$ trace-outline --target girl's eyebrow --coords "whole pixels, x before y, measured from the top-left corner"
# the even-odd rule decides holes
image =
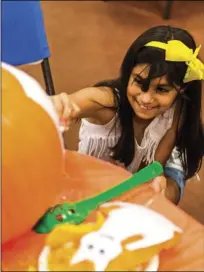
[[[163,87],[172,87],[174,86],[170,86],[169,84],[160,84],[159,82],[158,86]]]
[[[169,91],[169,88],[173,89],[172,88],[176,90],[178,92],[181,90],[179,89],[178,88],[178,87],[174,85],[170,86],[172,85],[164,84],[158,84],[158,87],[161,87],[165,89],[167,88]]]
[[[145,80],[147,78],[143,78],[140,74],[134,73],[132,74],[137,77],[141,80]],[[162,83],[164,84],[160,83],[159,82],[158,86],[165,87],[172,87],[167,83]]]
[[[146,79],[144,78],[139,74],[135,73],[134,73],[133,72],[133,76],[135,76],[142,80]]]
[[[174,88],[178,91],[179,91],[177,87],[177,86],[174,85],[172,86],[167,83],[159,83],[157,86],[165,88]],[[134,72],[133,73],[132,72],[133,76],[137,77],[141,80],[145,80],[147,78],[143,78],[141,75]]]

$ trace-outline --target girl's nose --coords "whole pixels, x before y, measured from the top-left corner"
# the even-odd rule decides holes
[[[140,102],[145,105],[150,104],[154,101],[154,99],[151,93],[148,91],[149,92],[144,92],[140,94]]]

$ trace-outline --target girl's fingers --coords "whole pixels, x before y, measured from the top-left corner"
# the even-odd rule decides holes
[[[160,176],[155,178],[154,178],[151,183],[151,187],[154,189],[155,193],[160,193],[165,194],[165,191],[167,187],[167,182],[165,177],[164,176]]]
[[[79,114],[80,110],[80,109],[78,105],[74,103],[72,103],[74,113],[77,114]]]
[[[60,95],[61,101],[63,105],[63,112],[61,118],[61,119],[66,121],[70,116],[72,109],[72,107],[69,101],[68,95],[65,93],[61,93]]]
[[[68,112],[69,110],[68,117],[68,121],[74,122],[72,121],[74,121],[78,118],[80,109],[79,108],[76,104],[72,103],[73,104],[70,104],[69,108]]]
[[[79,112],[80,111],[79,107],[75,104],[70,102],[68,95],[65,93],[61,93],[58,95],[52,96],[51,99],[54,105],[59,117],[60,123],[60,131],[63,132],[67,131],[72,123],[78,118]]]
[[[59,117],[60,119],[63,113],[63,109],[64,107],[61,99],[59,99],[58,95],[54,95],[56,96],[52,96],[50,97],[53,104],[56,110]]]
[[[59,130],[62,134],[63,133],[67,131],[69,129],[65,129],[67,128],[63,125],[60,125]]]
[[[62,114],[62,119],[66,122],[70,120],[71,121],[75,120],[78,116],[80,110],[78,106],[74,103],[70,103],[69,99],[67,95],[63,96],[62,97],[62,102],[64,107],[63,116]]]

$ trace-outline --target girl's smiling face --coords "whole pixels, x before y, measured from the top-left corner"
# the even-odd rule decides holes
[[[148,64],[138,64],[132,71],[129,80],[127,88],[127,96],[130,104],[137,117],[147,120],[151,119],[163,113],[172,106],[178,94],[178,87],[172,87],[168,82],[166,76],[158,77],[153,79],[149,82],[148,78],[150,67]]]

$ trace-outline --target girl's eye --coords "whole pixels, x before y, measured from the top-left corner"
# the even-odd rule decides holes
[[[135,83],[138,85],[141,85],[142,83],[143,82],[139,79],[135,77],[133,81]]]
[[[168,89],[163,88],[158,86],[157,88],[157,92],[160,93],[167,93],[171,91]]]

